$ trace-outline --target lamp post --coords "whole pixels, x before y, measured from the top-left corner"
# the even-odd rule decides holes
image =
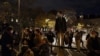
[[[22,28],[21,24],[20,13],[20,0],[16,1],[18,2],[18,18],[17,20],[16,18],[16,22],[18,22],[18,20],[19,18],[19,20],[20,32],[21,30],[21,26]],[[21,45],[22,39],[20,40],[19,49],[19,54],[21,52],[21,48],[22,46]],[[20,33],[22,33],[21,31]],[[22,37],[21,36],[21,38],[22,38]]]
[[[20,0],[18,0],[18,19],[20,19]]]
[[[21,1],[20,3],[21,0],[16,1],[18,2],[18,19],[17,17],[16,22],[20,28],[19,29],[20,31],[22,27],[21,18],[20,13],[21,15],[20,11],[21,12],[20,10],[21,6]]]

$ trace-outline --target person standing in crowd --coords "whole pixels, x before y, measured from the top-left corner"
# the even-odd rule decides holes
[[[30,39],[29,44],[30,49],[32,49],[34,46],[34,41],[35,35],[34,31],[35,29],[31,27],[30,27],[29,31],[29,35]]]
[[[49,42],[47,38],[43,38],[41,44],[40,48],[39,46],[40,51],[39,52],[39,56],[50,56],[50,49]]]
[[[64,16],[62,11],[58,11],[57,14],[57,16],[55,24],[55,31],[57,35],[57,45],[60,46],[64,46],[64,34],[67,28],[66,21],[64,17],[62,16]],[[61,48],[58,48],[58,56],[60,56],[59,51],[60,53]]]
[[[34,56],[34,53],[29,47],[27,39],[25,39],[21,42],[24,42],[22,43],[21,52],[17,55],[20,56]]]
[[[55,34],[50,30],[49,30],[46,35],[47,37],[48,42],[51,44],[51,53],[53,53],[52,48],[52,44],[54,41]]]
[[[69,30],[68,36],[69,34],[68,38],[69,42],[68,40],[68,47],[71,48],[72,48],[72,44],[73,38],[73,34],[72,30]]]
[[[97,32],[93,29],[90,29],[90,32],[87,34],[86,39],[87,40],[88,40],[92,32]]]
[[[23,40],[27,41],[29,47],[30,36],[29,35],[29,29],[27,28],[25,28],[22,33],[22,43],[25,41]]]
[[[21,46],[21,50],[19,54],[17,55],[22,56],[33,56],[34,54],[31,48],[33,46],[29,45],[31,44],[30,32],[31,33],[29,29],[30,28],[26,28],[22,30],[22,37]]]
[[[69,33],[68,29],[65,33],[64,38],[64,42],[67,46],[69,42]]]
[[[57,14],[57,16],[55,24],[55,30],[57,35],[58,41],[58,46],[64,46],[64,34],[67,28],[66,21],[64,17],[63,16],[63,12],[62,11],[58,11]],[[60,39],[61,39],[61,40],[60,41]],[[60,44],[60,42],[61,42],[61,43]]]
[[[2,29],[2,33],[10,26],[8,22],[5,20],[2,24],[2,28],[0,29]]]
[[[13,42],[13,28],[9,27],[4,31],[4,34],[3,32],[1,42],[2,48],[2,56],[12,56],[11,51],[13,47],[12,48]]]
[[[83,32],[81,31],[76,30],[75,35],[74,33],[75,37],[75,40],[78,53],[79,51],[80,53],[80,44],[82,40],[82,36]]]
[[[35,35],[34,41],[35,45],[33,48],[34,56],[49,56],[50,55],[50,51],[49,42],[47,38],[44,38],[42,32],[41,33],[40,29],[35,29],[35,33],[34,31]]]
[[[42,39],[43,35],[41,31],[40,30],[40,29],[35,29],[34,32],[35,35],[34,40],[34,47],[32,48],[34,53],[34,56],[39,56],[40,48],[41,44],[42,46],[42,41],[43,37]]]
[[[91,31],[89,36],[87,40],[87,48],[89,51],[88,55],[86,56],[100,56],[100,41],[99,43],[100,40],[98,36],[98,32],[94,31]]]

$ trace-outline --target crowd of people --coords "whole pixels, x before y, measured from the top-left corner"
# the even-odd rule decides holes
[[[54,50],[52,48],[52,44],[54,41],[54,37],[56,38],[56,42],[59,47],[59,49],[58,47],[57,50],[57,55],[60,51],[61,53],[62,48],[60,48],[60,47],[65,45],[64,44],[65,42],[66,46],[67,44],[70,49],[74,47],[72,45],[73,41],[73,37],[75,37],[76,47],[77,51],[80,52],[81,50],[80,44],[82,43],[83,48],[84,46],[84,42],[82,40],[82,36],[85,32],[86,34],[86,32],[75,29],[75,31],[71,30],[72,29],[67,29],[66,22],[64,19],[65,18],[61,18],[62,16],[62,15],[58,13],[59,16],[58,19],[56,19],[55,31],[51,31],[51,29],[49,30],[45,33],[38,28],[27,27],[20,30],[20,32],[17,31],[6,22],[3,23],[1,28],[0,30],[1,36],[2,34],[0,41],[0,45],[2,46],[1,51],[2,56],[48,56],[52,53],[55,54]],[[93,29],[87,34],[86,38],[86,42],[87,42],[86,46],[87,52],[88,50],[87,56],[100,56],[100,41],[98,35],[99,35],[98,32]],[[58,55],[60,56],[60,54]]]
[[[1,36],[2,34],[0,41],[0,45],[2,46],[1,51],[2,56],[47,56],[50,52],[49,53],[50,48],[49,45],[50,43],[48,42],[52,42],[48,40],[49,38],[48,39],[46,38],[45,37],[41,30],[40,29],[28,28],[23,28],[20,32],[16,31],[15,31],[13,27],[9,26],[6,24],[6,28],[5,29],[3,28],[2,27],[3,31],[1,31]],[[3,26],[5,27],[4,24]]]

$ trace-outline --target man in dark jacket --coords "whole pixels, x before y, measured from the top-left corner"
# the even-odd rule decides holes
[[[55,26],[55,30],[57,35],[58,41],[58,46],[63,46],[64,44],[64,40],[63,42],[64,38],[64,34],[67,28],[66,21],[64,17],[63,18],[63,14],[60,10],[58,13],[57,11],[57,16]],[[59,39],[61,38],[61,40]],[[60,43],[61,42],[61,45]],[[60,36],[61,36],[61,37],[60,37]]]
[[[1,42],[2,48],[2,56],[12,56],[11,53],[12,46],[13,42],[13,34],[12,36],[13,32],[12,27],[11,29],[10,27],[6,29],[2,36]]]
[[[57,16],[55,24],[55,29],[57,36],[57,45],[60,46],[64,46],[64,34],[66,30],[67,25],[66,27],[66,21],[64,17],[63,18],[63,14],[62,11],[58,11],[60,12],[57,12]],[[64,53],[62,48],[58,48],[57,50],[58,56],[63,56],[64,55],[63,52]],[[61,51],[62,53],[60,53]]]
[[[99,41],[100,41],[98,37],[98,32],[92,31],[94,32],[91,32],[90,36],[87,41],[87,47],[89,51],[88,56],[100,56],[100,45]]]
[[[48,42],[51,44],[51,54],[52,52],[52,44],[54,41],[55,34],[50,30],[49,30],[47,34],[46,34]]]

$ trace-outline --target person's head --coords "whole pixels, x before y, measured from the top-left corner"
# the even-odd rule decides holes
[[[34,33],[37,35],[42,35],[42,33],[40,29],[35,29]]]
[[[43,38],[42,41],[44,43],[48,43],[48,39],[47,38]]]
[[[94,38],[96,37],[97,33],[95,31],[91,31],[90,34],[91,37]]]
[[[25,27],[24,32],[27,36],[29,34],[29,30],[30,29],[26,28]]]
[[[23,39],[23,41],[22,41],[24,45],[27,45],[28,44],[28,40],[27,39]]]
[[[58,11],[57,14],[58,17],[63,17],[63,12],[62,11]]]

